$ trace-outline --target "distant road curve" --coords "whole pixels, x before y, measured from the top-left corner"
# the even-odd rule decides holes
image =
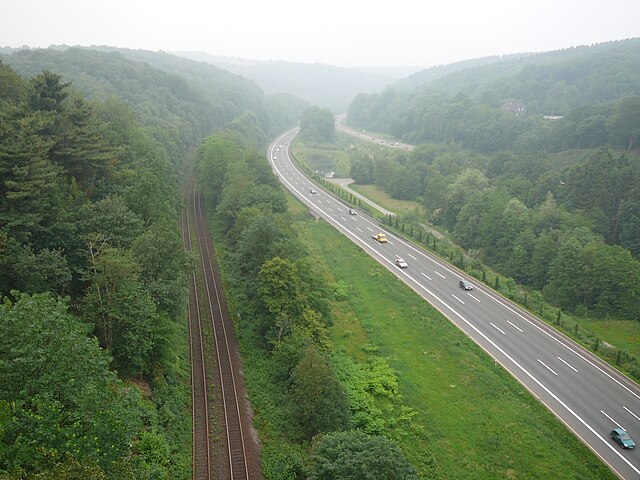
[[[359,131],[347,126],[343,123],[346,117],[346,114],[335,115],[336,121],[336,129],[351,136],[357,137],[363,140],[382,145],[387,147],[411,151],[416,147],[412,145],[396,141],[392,141],[371,135],[366,133],[366,131]]]

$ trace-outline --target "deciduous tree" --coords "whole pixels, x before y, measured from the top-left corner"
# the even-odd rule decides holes
[[[370,436],[356,430],[332,433],[318,438],[313,445],[312,458],[312,465],[309,480],[417,480],[418,477],[414,468],[407,460],[397,445],[383,436]]]

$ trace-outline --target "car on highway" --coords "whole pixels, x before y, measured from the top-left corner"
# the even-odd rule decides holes
[[[395,262],[398,267],[403,268],[408,268],[408,266],[407,262],[403,259],[399,257],[398,257]]]
[[[473,290],[473,288],[474,288],[472,284],[466,280],[460,280],[459,282],[459,286],[465,290],[468,291]]]
[[[635,448],[635,443],[624,429],[620,428],[617,428],[611,431],[610,436],[613,440],[621,446],[626,449],[631,449]]]
[[[311,188],[310,191],[311,194],[315,194],[318,192],[313,188]]]
[[[349,210],[349,214],[352,215],[356,215],[356,210],[351,208]]]
[[[378,242],[384,244],[388,242],[386,235],[383,233],[378,233],[371,236]]]

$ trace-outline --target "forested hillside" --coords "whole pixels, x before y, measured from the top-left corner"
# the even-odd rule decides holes
[[[32,76],[46,69],[57,73],[88,97],[103,100],[112,97],[119,98],[136,113],[137,117],[172,156],[174,160],[182,159],[185,153],[211,132],[228,126],[245,134],[258,144],[267,142],[271,135],[295,124],[305,105],[299,98],[281,95],[266,97],[257,85],[251,81],[213,66],[164,53],[103,47],[97,49],[59,47],[46,49],[20,50],[0,57],[17,72],[26,76]]]
[[[165,383],[183,372],[173,350],[180,345],[178,324],[184,305],[187,259],[175,224],[180,205],[179,182],[166,151],[134,118],[124,105],[112,99],[96,105],[79,96],[69,97],[68,85],[56,74],[45,71],[26,81],[3,63],[0,67],[0,293],[4,298],[0,319],[0,366],[2,418],[0,468],[12,478],[24,478],[36,473],[59,479],[65,471],[88,470],[90,478],[154,478],[155,473],[183,470],[190,467],[179,438],[189,431],[181,417],[180,390]],[[155,407],[146,403],[140,390],[124,385],[130,379],[143,384],[153,383]],[[164,416],[155,410],[166,403]]]
[[[378,95],[359,95],[350,106],[347,123],[355,127],[388,132],[411,143],[438,142],[455,142],[466,148],[488,153],[504,150],[524,151],[539,150],[556,152],[569,149],[592,148],[608,143],[621,148],[632,148],[639,141],[637,127],[640,115],[640,39],[636,39],[503,60],[458,71],[431,80],[409,89],[390,87]],[[554,115],[555,119],[543,118]]]
[[[187,337],[183,320],[186,297],[185,277],[191,260],[184,252],[178,227],[181,204],[180,186],[188,153],[208,134],[221,129],[239,132],[260,146],[277,129],[294,124],[304,105],[293,97],[267,99],[254,84],[209,66],[189,73],[170,66],[171,59],[160,56],[168,72],[114,53],[77,49],[15,52],[0,59],[0,297],[0,477],[8,479],[57,479],[61,478],[114,479],[189,478],[191,467]]]
[[[640,132],[640,40],[631,40],[504,60],[455,72],[439,78],[424,77],[425,83],[421,87],[399,91],[389,89],[378,95],[358,97],[351,106],[347,120],[354,126],[387,132],[409,141],[426,143],[411,153],[369,149],[351,151],[351,174],[357,183],[377,185],[395,198],[421,201],[428,216],[423,219],[448,230],[456,242],[478,258],[520,283],[542,291],[547,299],[563,309],[603,317],[640,319],[640,265],[638,261],[640,221],[640,158],[637,151]],[[535,113],[545,111],[567,113],[563,118],[549,119]]]
[[[638,80],[640,73],[640,38],[531,54],[517,54],[473,60],[425,70],[400,81],[390,87],[400,90],[418,88],[431,89],[451,94],[463,93],[475,99],[480,99],[492,106],[501,106],[504,99],[518,99],[524,104],[528,112],[543,114],[554,114],[563,115],[578,107],[606,103],[627,96],[640,95]]]

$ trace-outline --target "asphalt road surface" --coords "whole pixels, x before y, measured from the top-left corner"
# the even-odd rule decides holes
[[[623,427],[635,441],[640,441],[640,386],[627,378],[589,352],[549,326],[452,266],[385,230],[376,220],[360,211],[351,216],[347,206],[307,178],[291,161],[288,146],[297,133],[297,128],[278,137],[267,151],[274,171],[282,183],[320,217],[328,222],[403,281],[447,317],[516,378],[550,410],[622,479],[640,479],[640,446],[634,450],[624,450],[608,437],[613,428]],[[373,239],[372,234],[385,232],[389,243],[381,244]],[[461,279],[469,280],[475,288],[469,292],[458,286]],[[399,256],[407,262],[409,268],[401,269],[395,264]]]

